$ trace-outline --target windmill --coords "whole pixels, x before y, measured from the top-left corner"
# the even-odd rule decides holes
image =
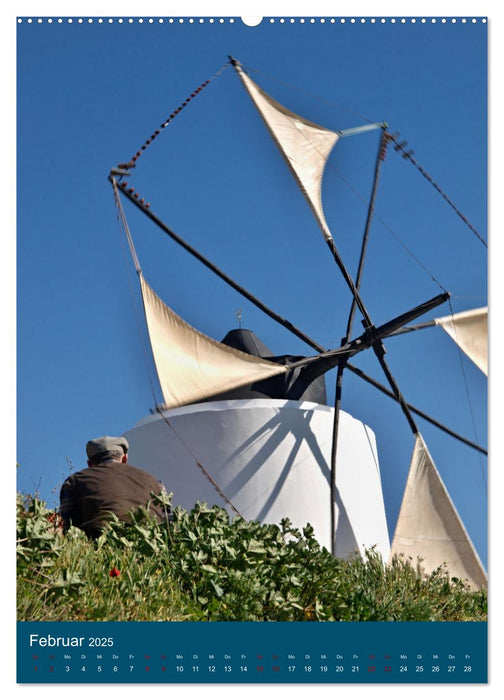
[[[483,449],[407,403],[386,359],[385,341],[392,336],[419,329],[427,324],[411,325],[414,320],[449,300],[450,294],[446,291],[376,327],[360,291],[381,168],[389,143],[408,160],[414,161],[413,155],[383,121],[336,132],[295,114],[268,95],[252,79],[237,60],[230,56],[225,68],[232,65],[310,207],[332,257],[352,296],[347,323],[339,348],[327,349],[257,298],[179,236],[154,213],[149,203],[126,182],[141,155],[175,117],[213,81],[207,79],[159,127],[130,160],[112,169],[109,178],[139,279],[151,346],[164,402],[156,407],[156,426],[164,422],[229,509],[240,515],[262,519],[273,516],[272,503],[286,507],[279,495],[283,490],[289,493],[291,511],[303,511],[302,493],[292,498],[293,478],[301,448],[297,442],[284,452],[280,448],[285,436],[289,406],[249,405],[245,423],[258,420],[249,434],[237,428],[236,416],[244,413],[244,405],[218,406],[223,401],[248,401],[241,392],[246,388],[260,390],[267,400],[306,401],[308,387],[334,367],[337,371],[334,408],[325,414],[323,427],[308,451],[314,457],[308,469],[311,481],[317,472],[329,485],[328,499],[321,485],[313,507],[330,514],[323,538],[335,556],[348,555],[353,546],[373,546],[373,531],[378,540],[385,540],[383,498],[375,448],[371,449],[363,460],[363,471],[350,478],[351,466],[341,468],[344,449],[359,450],[358,444],[370,439],[366,429],[344,446],[346,414],[341,409],[345,370],[354,373],[397,402],[414,437],[415,446],[400,515],[392,543],[384,542],[381,553],[393,557],[402,553],[423,558],[426,568],[434,568],[447,561],[451,574],[467,578],[476,587],[486,586],[486,575],[419,430],[415,414],[484,453]],[[145,281],[120,198],[128,200],[168,236],[255,306],[311,347],[317,354],[305,357],[275,356],[218,342],[194,329],[169,308]],[[349,272],[325,218],[321,192],[324,168],[338,140],[374,130],[380,133],[369,203],[355,280]],[[486,358],[485,334],[486,312],[486,308],[469,314],[442,316],[434,322],[448,332],[473,358],[476,345],[480,356]],[[212,469],[205,467],[205,455],[198,455],[190,443],[196,432],[207,430],[207,448],[216,434],[213,421],[220,410],[236,431],[228,445],[222,436]],[[375,355],[386,379],[383,385],[352,365],[351,358],[368,349]],[[370,493],[369,512],[362,515],[354,496],[360,478],[365,478]],[[139,441],[155,443],[153,418],[127,434],[132,446],[138,432],[150,430],[149,438]],[[279,468],[266,476],[260,460],[265,455],[276,460]],[[360,313],[364,331],[354,336],[355,314]],[[322,442],[327,446],[328,425],[330,429],[330,460],[321,453]],[[166,463],[166,445],[159,454],[147,461]],[[258,443],[258,452],[247,462],[250,444]],[[269,440],[272,434],[274,446],[266,448],[259,437]],[[244,512],[234,504],[241,498],[247,504]],[[309,444],[308,432],[302,432],[302,442]],[[215,478],[216,462],[223,471]],[[299,427],[286,430],[295,436]],[[264,411],[279,410],[278,417]],[[242,461],[232,463],[239,452]],[[297,491],[304,489],[302,480],[297,486]],[[208,419],[213,428],[203,427]],[[300,462],[308,464],[304,453]],[[188,491],[193,492],[190,476]],[[262,412],[266,419],[256,418]]]

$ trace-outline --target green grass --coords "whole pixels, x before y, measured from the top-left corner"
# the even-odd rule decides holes
[[[56,513],[37,498],[18,495],[17,512],[17,619],[21,621],[129,621],[205,621],[458,621],[487,619],[487,591],[472,591],[460,580],[450,578],[442,567],[426,576],[418,563],[396,561],[386,567],[375,550],[368,551],[365,558],[336,559],[318,544],[309,525],[300,533],[286,519],[278,526],[229,518],[225,510],[197,503],[191,512],[175,507],[172,522],[161,525],[150,519],[146,508],[137,510],[130,525],[113,520],[97,541],[90,541],[80,530],[73,528],[63,535]]]

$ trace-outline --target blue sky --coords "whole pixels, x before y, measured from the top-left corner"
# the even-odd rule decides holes
[[[130,158],[161,123],[198,85],[221,69],[230,53],[256,72],[252,77],[277,100],[309,119],[335,130],[384,120],[407,141],[416,158],[486,240],[487,187],[486,26],[483,22],[356,22],[264,21],[255,29],[226,21],[127,22],[121,22],[23,22],[17,26],[17,87],[17,373],[18,489],[38,492],[53,506],[68,470],[85,467],[85,442],[92,436],[126,432],[153,407],[151,361],[146,362],[135,310],[139,311],[138,289],[117,220],[108,174],[111,167]],[[326,347],[335,347],[344,333],[351,299],[307,207],[231,68],[227,68],[170,124],[140,158],[130,182],[151,204],[151,209],[174,230],[261,299]],[[447,289],[452,293],[453,312],[486,304],[486,249],[419,172],[390,147],[381,177],[362,290],[370,314],[377,325]],[[275,353],[312,354],[311,350],[230,290],[126,203],[125,209],[145,277],[166,302],[193,325],[219,340],[236,324],[236,309],[242,309],[243,326],[252,328]],[[440,330],[431,329],[387,341],[387,360],[407,400],[480,444],[486,444],[486,381]],[[355,273],[377,145],[377,133],[340,140],[330,157],[322,193],[326,217],[350,272]],[[391,535],[400,504],[413,441],[404,417],[394,403],[346,372],[342,408],[368,424],[376,433]],[[482,560],[486,564],[486,458],[418,420],[421,431]],[[354,363],[385,384],[374,357],[361,355]],[[327,376],[328,394],[333,399],[333,373]],[[447,304],[429,317],[451,313]]]

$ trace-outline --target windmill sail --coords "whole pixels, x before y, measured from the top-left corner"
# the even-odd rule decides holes
[[[407,482],[391,548],[390,560],[402,554],[415,559],[420,556],[425,572],[431,572],[444,562],[451,576],[467,579],[473,588],[485,588],[487,584],[486,574],[481,563],[421,435],[417,434]]]
[[[454,315],[435,319],[435,323],[444,329],[463,351],[479,368],[484,374],[488,375],[488,343],[487,339],[488,333],[487,328],[488,310],[487,306],[482,308],[463,312]]]
[[[311,122],[292,112],[274,100],[246,75],[240,67],[235,65],[244,86],[262,117],[273,139],[276,143],[310,206],[326,240],[330,240],[332,236],[324,216],[321,197],[321,185],[326,162],[332,149],[339,137],[337,133]]]
[[[224,345],[194,329],[165,304],[146,282],[140,273],[141,289],[150,340],[157,372],[165,404],[169,408],[205,400],[216,394],[231,390],[285,372],[286,366],[264,360]]]

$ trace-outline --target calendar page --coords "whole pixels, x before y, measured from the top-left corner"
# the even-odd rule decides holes
[[[23,686],[58,684],[445,684],[487,684],[487,354],[487,18],[477,15],[309,15],[244,16],[228,14],[143,15],[140,5],[132,15],[20,15],[16,17],[17,83],[17,365],[18,369],[17,522],[17,683]]]

